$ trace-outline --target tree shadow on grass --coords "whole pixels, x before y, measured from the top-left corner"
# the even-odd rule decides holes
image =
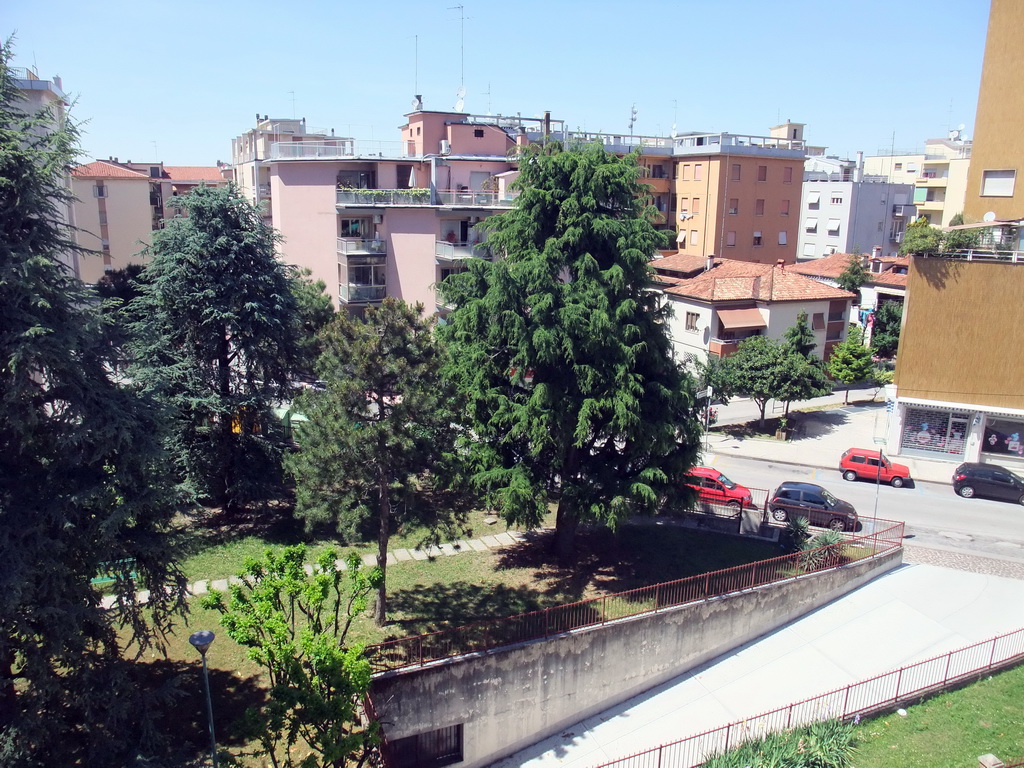
[[[791,414],[790,422],[794,430],[792,440],[796,441],[815,438],[830,434],[849,423],[849,415],[843,411],[835,410],[814,411]]]

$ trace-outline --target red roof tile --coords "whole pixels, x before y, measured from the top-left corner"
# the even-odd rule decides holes
[[[122,165],[106,161],[95,161],[91,163],[79,166],[72,170],[72,175],[77,177],[88,178],[133,179],[149,179],[148,175],[122,166]]]
[[[900,274],[892,272],[886,272],[884,273],[871,275],[870,282],[874,284],[898,287],[907,287],[908,274]]]
[[[849,264],[851,254],[841,253],[834,253],[824,257],[794,264],[791,269],[800,274],[817,277],[836,278],[845,271]]]
[[[224,182],[225,178],[222,174],[221,168],[215,166],[211,167],[201,166],[164,166],[165,177],[175,181],[191,181]]]
[[[740,300],[783,301],[842,299],[855,298],[854,294],[794,272],[793,268],[723,259],[712,269],[689,279],[681,280],[675,285],[664,289],[666,294],[693,298],[711,303]]]
[[[689,255],[677,253],[658,259],[651,260],[651,265],[658,273],[667,272],[690,274],[700,272],[706,268],[707,258],[703,256]],[[716,259],[714,263],[720,263],[721,259]]]

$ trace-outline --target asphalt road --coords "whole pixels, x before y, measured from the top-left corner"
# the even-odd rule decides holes
[[[713,465],[736,482],[751,488],[762,488],[771,492],[783,480],[798,480],[817,483],[855,506],[866,532],[873,530],[873,517],[906,522],[907,544],[1009,559],[1024,562],[1024,505],[980,499],[964,499],[954,494],[950,485],[920,482],[898,489],[865,481],[845,482],[838,471],[729,456],[718,456]]]

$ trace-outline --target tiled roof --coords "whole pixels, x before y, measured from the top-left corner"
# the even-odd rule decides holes
[[[164,170],[165,178],[175,181],[193,181],[224,182],[225,180],[220,168],[215,166],[211,167],[201,166],[164,166]]]
[[[651,266],[660,273],[664,271],[688,274],[696,273],[706,268],[707,258],[703,256],[676,253],[651,261]],[[721,263],[721,259],[716,259],[715,263]]]
[[[896,287],[907,287],[908,274],[900,274],[892,272],[886,272],[884,273],[871,275],[870,282],[874,284]]]
[[[122,165],[105,161],[95,161],[72,169],[72,175],[77,177],[88,178],[121,179],[149,179],[148,175],[122,166]]]
[[[666,294],[692,298],[713,303],[738,300],[779,301],[794,301],[844,299],[856,298],[854,294],[794,272],[793,268],[723,259],[714,268],[664,289]]]
[[[793,265],[791,269],[800,274],[817,277],[836,278],[845,271],[849,264],[851,254],[841,253],[834,253],[823,257]]]

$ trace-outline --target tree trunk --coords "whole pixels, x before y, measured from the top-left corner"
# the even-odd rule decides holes
[[[233,491],[234,477],[232,467],[234,460],[233,420],[237,418],[242,429],[242,413],[230,413],[226,419],[222,417],[218,431],[219,442],[218,451],[220,464],[217,481],[218,485],[215,490],[216,502],[225,512],[234,513],[237,506]],[[224,327],[221,332],[218,354],[218,394],[223,404],[230,396],[230,342],[228,329]]]
[[[763,401],[755,400],[759,407],[760,413],[759,426],[759,430],[763,431],[765,427],[765,415],[767,403],[767,398]]]
[[[386,568],[387,564],[387,556],[390,533],[390,519],[391,509],[389,493],[389,484],[386,478],[382,477],[379,481],[380,502],[379,507],[379,522],[377,564],[381,570],[382,578],[378,589],[375,610],[375,622],[377,626],[384,626],[387,620]]]
[[[844,405],[848,405],[849,392],[850,386],[849,388],[849,384],[845,390],[845,394]]]
[[[579,518],[577,510],[563,496],[559,502],[556,518],[556,524],[554,542],[554,550],[559,562],[565,565],[571,564],[575,557],[575,539],[579,524]]]

